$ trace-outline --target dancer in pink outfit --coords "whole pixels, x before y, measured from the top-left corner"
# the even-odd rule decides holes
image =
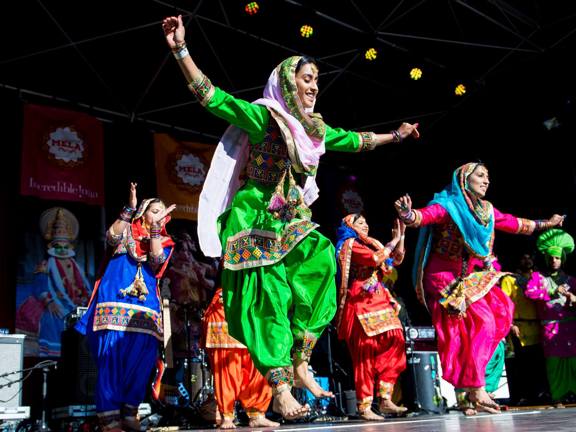
[[[564,217],[556,215],[545,221],[533,221],[502,213],[484,198],[490,182],[487,169],[482,163],[468,163],[455,170],[451,184],[435,196],[433,201],[424,209],[414,210],[408,194],[395,201],[395,207],[402,220],[410,227],[421,227],[416,253],[414,276],[418,297],[429,308],[438,338],[438,347],[444,379],[458,388],[463,388],[479,410],[497,413],[500,407],[492,400],[484,389],[486,366],[501,339],[507,335],[511,327],[514,305],[500,289],[493,289],[505,274],[494,269],[492,250],[495,229],[518,234],[531,234],[536,230],[543,230],[562,224]]]

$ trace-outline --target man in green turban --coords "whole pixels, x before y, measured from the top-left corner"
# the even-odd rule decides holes
[[[567,257],[574,249],[575,245],[572,236],[560,229],[551,229],[542,233],[537,240],[537,249],[545,256],[547,270],[542,273],[534,272],[527,285],[526,296],[537,301],[539,316],[542,324],[543,346],[546,363],[548,379],[552,398],[557,404],[561,404],[571,392],[576,394],[576,279],[566,274],[562,269]]]

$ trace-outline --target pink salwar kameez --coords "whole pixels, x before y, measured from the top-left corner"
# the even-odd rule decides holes
[[[422,292],[425,303],[431,313],[438,339],[438,347],[443,373],[443,378],[458,388],[476,388],[484,386],[486,366],[500,341],[507,335],[512,324],[514,306],[510,299],[496,285],[501,277],[506,274],[491,268],[491,262],[474,256],[467,247],[459,230],[446,209],[439,204],[434,204],[419,210],[413,210],[416,214],[416,222],[411,226],[420,226],[433,225],[431,250],[427,263],[422,273]],[[531,234],[535,226],[535,222],[502,213],[493,207],[494,229],[510,233],[523,234]],[[458,296],[452,289],[456,281],[461,281],[462,292]],[[460,299],[461,314],[456,312],[442,302],[456,305]]]

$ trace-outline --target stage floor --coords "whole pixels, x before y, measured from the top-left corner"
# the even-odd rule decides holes
[[[390,432],[504,432],[550,432],[572,432],[576,430],[576,408],[565,408],[563,409],[532,409],[508,411],[496,415],[482,414],[472,417],[466,417],[460,413],[456,412],[443,415],[427,415],[408,418],[390,419],[380,422],[366,422],[355,420],[333,423],[308,423],[284,425],[280,427],[267,429],[257,429],[264,431],[299,432],[315,431],[330,432],[335,431]],[[239,426],[235,431],[246,431],[251,429]],[[203,431],[212,431],[216,429],[192,429],[196,432]]]

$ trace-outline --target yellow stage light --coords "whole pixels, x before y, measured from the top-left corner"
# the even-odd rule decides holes
[[[416,68],[411,69],[410,74],[411,79],[415,80],[419,80],[422,76],[422,71],[420,68],[414,67]]]
[[[259,10],[259,6],[257,2],[251,2],[246,4],[245,9],[246,13],[250,15],[255,15]]]
[[[307,38],[311,37],[313,33],[313,28],[309,25],[303,25],[300,29],[300,33],[302,37]]]
[[[372,61],[376,59],[377,57],[377,51],[375,48],[371,48],[367,50],[365,54],[365,58],[370,61]]]
[[[466,87],[462,84],[460,84],[456,86],[455,91],[454,91],[457,96],[463,96],[466,92]]]

